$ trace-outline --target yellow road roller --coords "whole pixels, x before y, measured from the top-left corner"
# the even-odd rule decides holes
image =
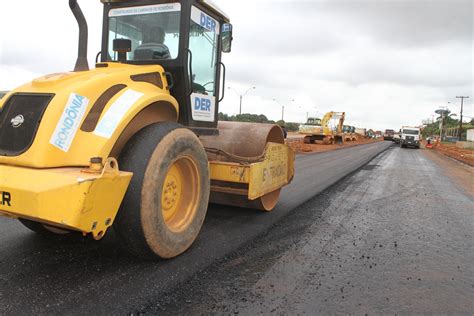
[[[70,0],[69,5],[79,25],[79,51],[74,71],[51,74],[37,79],[3,95],[0,101],[0,214],[16,219],[35,232],[48,235],[78,233],[100,240],[111,227],[134,254],[148,258],[172,258],[186,252],[200,232],[210,202],[220,204],[271,211],[278,202],[281,188],[290,182],[294,175],[294,153],[284,142],[281,127],[273,125],[218,122],[219,104],[224,98],[226,72],[221,56],[231,51],[232,29],[229,19],[218,7],[206,0],[153,0],[131,1],[104,0],[102,47],[93,69],[89,69],[87,58],[88,27],[83,14],[76,0]]]

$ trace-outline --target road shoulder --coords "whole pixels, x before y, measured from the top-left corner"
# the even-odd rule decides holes
[[[438,166],[440,171],[449,178],[461,189],[465,192],[472,198],[474,198],[474,168],[468,165],[461,162],[455,160],[437,152],[430,150],[422,150],[423,154],[432,161]]]

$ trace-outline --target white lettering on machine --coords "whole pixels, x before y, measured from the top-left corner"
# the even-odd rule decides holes
[[[62,115],[50,140],[50,144],[65,152],[68,152],[77,132],[79,125],[82,120],[89,103],[89,99],[83,96],[73,93],[71,93]]]

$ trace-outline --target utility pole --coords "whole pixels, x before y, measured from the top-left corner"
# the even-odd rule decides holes
[[[459,141],[461,141],[461,138],[463,126],[463,103],[464,99],[468,99],[470,97],[468,96],[458,96],[455,98],[461,99],[461,104],[460,119],[459,136]]]
[[[282,121],[284,121],[285,107],[285,105],[284,105],[276,99],[273,99],[273,101],[280,105],[282,108]],[[295,101],[296,100],[292,99],[288,101],[288,104],[290,104],[290,103]]]
[[[240,98],[240,102],[239,115],[243,114],[242,113],[242,104],[243,96],[241,93]]]
[[[228,87],[229,90],[233,90],[240,98],[240,102],[239,113],[240,116],[242,113],[242,107],[243,99],[251,90],[255,90],[257,88],[254,86],[252,87],[250,87],[245,93],[241,93],[232,87]]]

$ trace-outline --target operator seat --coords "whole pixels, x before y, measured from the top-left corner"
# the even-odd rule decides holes
[[[144,34],[142,44],[135,49],[134,54],[134,60],[141,60],[164,59],[171,59],[171,55],[168,47],[164,44],[165,34],[164,30],[160,27],[152,27],[149,32]]]

